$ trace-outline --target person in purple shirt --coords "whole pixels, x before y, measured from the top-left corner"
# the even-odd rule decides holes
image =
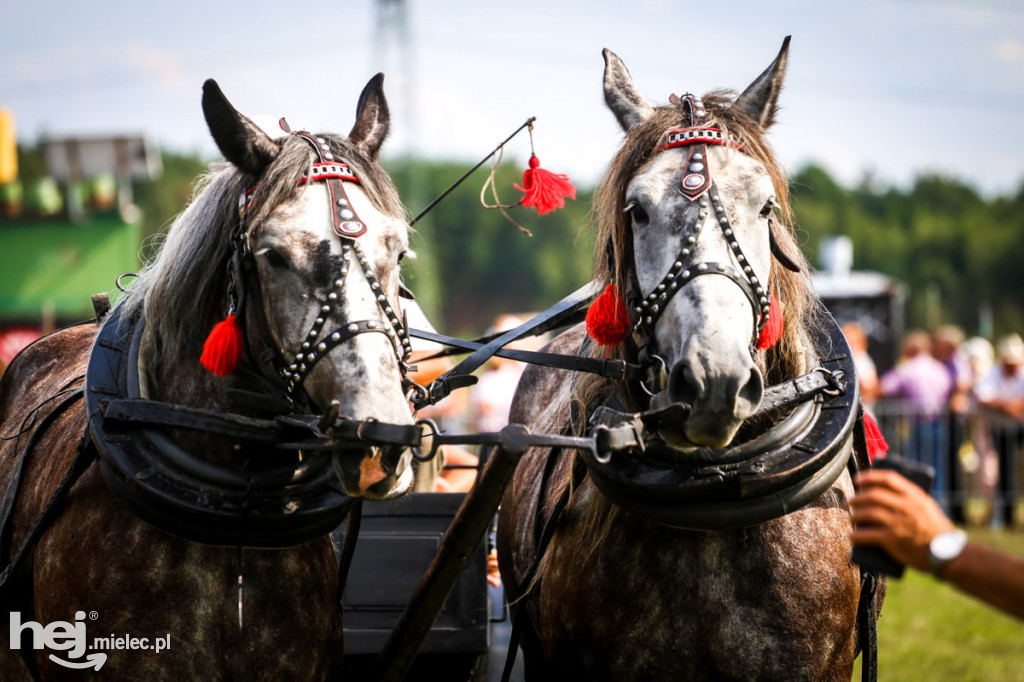
[[[903,355],[899,363],[880,379],[879,387],[882,397],[899,398],[902,415],[909,427],[904,456],[935,467],[934,495],[943,506],[949,508],[949,495],[946,456],[946,426],[944,416],[948,398],[953,387],[953,381],[945,366],[931,355],[931,341],[928,333],[914,330],[904,336]]]

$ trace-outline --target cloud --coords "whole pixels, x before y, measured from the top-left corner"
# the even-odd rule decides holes
[[[55,48],[22,51],[13,61],[11,72],[16,86],[27,87],[72,83],[97,85],[119,80],[135,81],[141,78],[148,83],[177,86],[181,84],[185,73],[179,58],[173,53],[156,49],[139,42],[120,43],[73,42],[63,44]]]
[[[995,44],[991,50],[996,59],[1005,63],[1017,66],[1024,66],[1024,44],[1019,41],[1010,39],[1006,39]]]
[[[181,85],[185,80],[185,71],[177,55],[168,52],[155,49],[142,43],[129,43],[119,55],[119,59],[127,59],[133,69],[143,76],[160,84],[173,85]]]

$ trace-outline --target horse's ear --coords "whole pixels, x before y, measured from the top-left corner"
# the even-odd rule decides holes
[[[605,48],[602,53],[605,61],[604,82],[603,81],[605,101],[616,117],[620,125],[626,133],[653,114],[653,109],[636,87],[628,70],[620,58],[613,52]]]
[[[390,123],[390,117],[388,105],[383,90],[384,73],[377,73],[365,86],[358,101],[356,118],[356,122],[349,135],[348,140],[363,151],[372,159],[377,159],[380,148],[389,131]]]
[[[261,129],[252,121],[233,108],[214,79],[208,79],[203,86],[202,108],[212,136],[224,158],[242,170],[254,176],[259,176],[278,154],[281,148]]]
[[[784,40],[779,54],[769,67],[738,97],[733,106],[743,112],[763,129],[767,129],[773,124],[778,110],[777,103],[778,97],[781,90],[788,58],[788,49],[791,36],[787,36]]]

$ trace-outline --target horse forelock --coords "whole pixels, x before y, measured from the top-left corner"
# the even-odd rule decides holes
[[[232,251],[232,234],[239,223],[238,198],[244,190],[257,186],[246,218],[250,234],[258,231],[265,220],[278,206],[297,195],[300,177],[309,174],[316,156],[309,144],[293,135],[279,141],[282,151],[258,179],[231,165],[198,178],[194,198],[171,225],[158,253],[140,272],[122,306],[145,310],[148,331],[160,341],[159,348],[151,349],[153,369],[165,360],[173,361],[185,357],[198,357],[210,328],[228,312],[228,264]],[[344,160],[351,167],[373,206],[385,214],[404,219],[405,212],[393,183],[381,166],[339,136],[321,133],[335,158]]]

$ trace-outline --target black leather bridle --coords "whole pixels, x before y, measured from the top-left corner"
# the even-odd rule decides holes
[[[361,183],[347,162],[335,159],[326,140],[304,131],[289,132],[308,143],[317,154],[319,160],[312,164],[310,173],[300,178],[298,184],[323,183],[326,187],[333,230],[341,241],[342,263],[340,271],[332,283],[331,290],[321,302],[319,313],[298,349],[290,351],[291,361],[274,345],[267,346],[274,366],[284,383],[286,399],[293,404],[308,374],[333,348],[363,333],[381,333],[390,338],[405,385],[409,368],[407,361],[411,353],[411,345],[407,325],[394,310],[358,242],[358,238],[367,232],[367,226],[359,217],[345,189],[346,183]],[[348,273],[355,265],[366,279],[383,315],[383,319],[352,320],[328,333],[323,327],[344,297]],[[254,270],[246,217],[252,206],[258,184],[241,193],[239,200],[239,222],[233,235],[234,249],[231,268],[241,268],[240,272],[232,272],[234,282],[246,281],[242,272]],[[232,305],[242,308],[244,297],[232,292]],[[269,329],[267,321],[262,319],[263,329]]]
[[[658,151],[688,146],[689,152],[684,163],[679,192],[690,201],[699,202],[698,218],[669,270],[657,285],[645,296],[634,269],[630,275],[632,280],[629,302],[635,317],[633,329],[641,338],[641,362],[649,367],[666,362],[657,354],[654,328],[673,296],[698,277],[709,275],[724,276],[738,286],[750,302],[753,319],[753,332],[750,347],[753,355],[759,335],[769,321],[771,292],[769,286],[758,278],[743,251],[720,199],[718,188],[711,176],[708,166],[707,145],[727,146],[743,151],[742,146],[719,128],[705,125],[706,110],[700,99],[690,93],[676,99],[688,114],[692,126],[669,131],[667,141]],[[711,213],[736,260],[734,264],[697,261],[693,253],[702,228]],[[791,269],[799,269],[786,257],[781,263]],[[625,209],[627,213],[633,210],[632,202]],[[772,238],[772,253],[778,250]]]

